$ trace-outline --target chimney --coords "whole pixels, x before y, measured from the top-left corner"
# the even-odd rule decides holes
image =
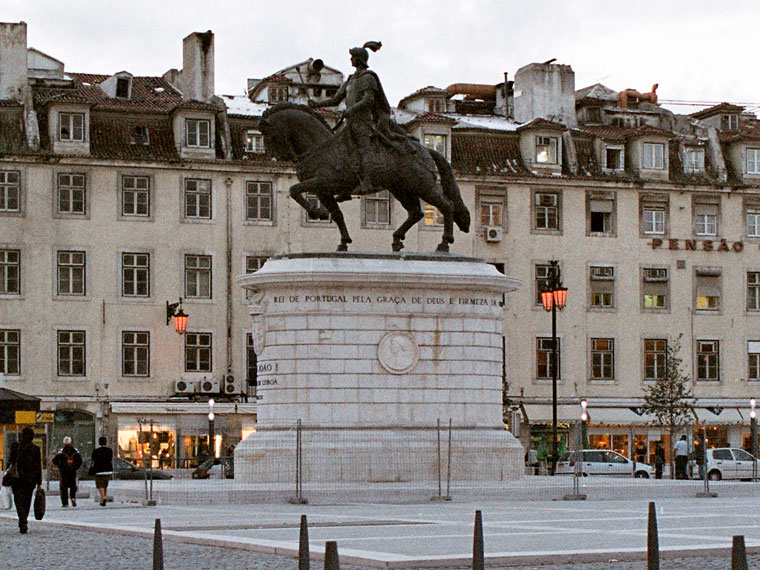
[[[531,63],[517,70],[514,82],[514,106],[515,120],[520,123],[527,123],[537,118],[541,118],[563,124],[569,127],[577,127],[577,120],[575,110],[575,92],[574,73],[571,66],[551,63]]]
[[[25,103],[28,91],[27,62],[27,25],[24,21],[19,23],[0,23],[0,100],[14,100],[20,103]]]
[[[184,99],[193,100],[210,103],[214,96],[214,34],[210,30],[204,33],[194,32],[183,39],[183,68],[181,72],[181,88]]]

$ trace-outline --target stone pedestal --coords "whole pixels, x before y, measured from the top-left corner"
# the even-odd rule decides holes
[[[494,267],[479,260],[446,255],[294,254],[271,258],[259,271],[238,279],[250,296],[254,346],[258,357],[258,430],[236,447],[236,479],[252,482],[293,480],[297,444],[302,448],[302,472],[304,481],[422,481],[438,479],[441,456],[447,465],[451,438],[451,480],[500,480],[520,478],[523,470],[523,448],[502,424],[502,380],[503,366],[502,313],[505,293],[519,287],[519,281],[501,275]]]

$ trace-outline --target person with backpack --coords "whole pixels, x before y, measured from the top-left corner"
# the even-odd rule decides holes
[[[73,507],[77,506],[76,500],[77,486],[77,471],[82,464],[82,458],[79,452],[72,444],[72,439],[69,437],[64,437],[63,441],[64,445],[62,449],[53,459],[53,465],[59,468],[60,478],[60,495],[63,508],[68,507],[69,498]]]
[[[21,432],[19,441],[13,442],[10,449],[9,464],[16,466],[17,476],[10,482],[18,517],[19,530],[21,534],[26,534],[28,530],[28,519],[35,488],[42,491],[42,462],[40,448],[32,443],[34,436],[34,430],[27,426]]]

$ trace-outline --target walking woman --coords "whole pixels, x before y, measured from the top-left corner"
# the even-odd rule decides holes
[[[101,436],[98,441],[100,447],[92,451],[90,474],[95,476],[96,487],[100,495],[100,506],[106,506],[107,489],[110,477],[113,471],[113,452],[111,448],[107,446],[107,437]]]
[[[42,490],[42,480],[41,453],[40,448],[32,443],[34,436],[34,430],[28,426],[23,428],[19,441],[12,443],[10,452],[9,463],[16,466],[19,476],[13,480],[11,486],[17,511],[19,530],[24,535],[28,530],[28,519],[35,488]]]

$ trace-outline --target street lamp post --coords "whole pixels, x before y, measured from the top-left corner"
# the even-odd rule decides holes
[[[552,314],[552,354],[551,358],[552,376],[552,440],[550,466],[550,475],[555,474],[558,457],[557,412],[558,353],[556,323],[556,316],[557,310],[561,310],[565,307],[567,295],[567,288],[562,286],[559,261],[553,259],[549,262],[551,269],[551,273],[541,294],[542,305],[544,309]]]
[[[750,402],[751,409],[750,413],[751,441],[751,452],[753,456],[753,463],[752,476],[753,482],[757,480],[757,466],[758,444],[757,434],[756,407],[756,399],[751,397]]]
[[[214,422],[215,416],[213,411],[214,401],[211,397],[208,402],[210,410],[208,414],[208,418],[209,426],[208,430],[209,432],[209,452],[211,457],[216,457],[215,448],[215,427]]]
[[[588,403],[586,399],[582,399],[580,403],[582,408],[581,421],[581,449],[588,449],[588,434],[587,430],[588,422],[588,415],[587,411]]]

